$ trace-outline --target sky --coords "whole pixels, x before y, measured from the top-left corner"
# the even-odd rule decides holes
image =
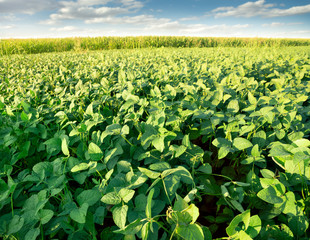
[[[310,0],[259,0],[255,1],[233,0],[139,0],[0,0],[0,38],[43,38],[113,36],[139,36],[146,35],[222,37],[256,37],[279,38],[310,38]]]

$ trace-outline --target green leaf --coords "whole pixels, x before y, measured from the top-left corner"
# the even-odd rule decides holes
[[[75,166],[71,169],[71,172],[77,172],[85,170],[89,168],[89,164],[85,163],[81,163]]]
[[[212,174],[212,166],[208,163],[203,163],[203,165],[198,168],[197,171],[204,172],[202,173],[208,174]]]
[[[106,163],[111,159],[119,155],[123,154],[123,150],[120,144],[116,144],[116,147],[108,151],[105,156],[104,161]]]
[[[116,206],[112,209],[112,213],[114,222],[120,229],[124,229],[126,223],[128,208],[127,204],[122,206]]]
[[[106,204],[116,205],[120,203],[121,203],[121,197],[115,192],[111,192],[106,194],[101,198],[101,201],[105,203]]]
[[[147,240],[148,238],[150,227],[151,223],[152,224],[151,222],[148,222],[144,224],[141,230],[142,240]]]
[[[26,233],[26,234],[24,238],[26,240],[36,240],[37,236],[39,236],[40,232],[40,229],[38,228],[34,228],[32,229]]]
[[[135,234],[140,231],[142,227],[144,222],[141,221],[141,219],[136,219],[136,220],[128,225],[123,229],[120,229],[113,232],[118,233],[120,233],[126,235],[131,235]]]
[[[258,215],[255,215],[250,218],[250,222],[248,228],[247,227],[246,232],[251,238],[255,238],[259,234],[261,230],[262,224],[261,220]]]
[[[234,139],[233,142],[233,146],[239,150],[243,150],[247,148],[252,147],[253,145],[249,140],[242,138],[238,137]]]
[[[138,167],[139,171],[146,175],[148,177],[152,179],[155,179],[159,177],[161,173],[160,173],[146,169],[147,168]]]
[[[255,105],[257,104],[257,99],[253,96],[251,92],[248,92],[248,99],[250,103],[250,104]]]
[[[88,208],[89,207],[87,203],[83,203],[81,207],[77,209],[73,209],[70,213],[70,215],[71,219],[79,223],[84,224],[86,221],[86,216]]]
[[[93,103],[90,103],[87,108],[85,112],[86,115],[88,115],[92,116],[93,114]]]
[[[158,151],[163,152],[165,147],[164,141],[164,137],[162,136],[157,136],[157,138],[156,136],[152,142],[153,145]]]
[[[155,189],[154,191],[154,188],[152,188],[149,193],[147,199],[146,211],[145,209],[146,216],[147,218],[151,218],[151,214],[152,200],[154,193]]]
[[[119,192],[118,194],[122,199],[125,203],[128,203],[133,197],[135,193],[135,191],[130,189],[124,188],[122,188]]]
[[[273,186],[268,186],[270,187],[260,190],[257,194],[257,196],[264,201],[269,202],[267,203],[273,204],[282,203],[283,201],[283,199],[278,196],[277,197],[277,193]]]
[[[25,122],[28,122],[30,119],[28,115],[23,111],[20,116],[21,116],[21,120]]]
[[[229,225],[226,229],[226,232],[228,236],[232,236],[238,232],[240,228],[237,226],[242,222],[243,222],[245,226],[245,229],[247,229],[250,223],[250,210],[246,210],[246,211],[234,217],[232,221],[231,221]]]
[[[300,237],[304,235],[307,230],[309,226],[309,221],[307,217],[303,215],[298,215],[296,216],[289,216],[288,221],[288,225],[291,230],[294,234],[295,237],[299,236]]]
[[[154,171],[158,171],[161,172],[171,168],[172,167],[168,164],[170,163],[164,162],[160,162],[152,164],[149,167],[150,169]]]
[[[239,104],[237,99],[234,99],[230,101],[227,107],[227,110],[232,112],[233,113],[237,113],[239,110]]]
[[[196,224],[191,224],[186,226],[182,225],[178,225],[176,228],[176,231],[175,231],[177,235],[179,235],[182,239],[187,240],[204,240],[204,235],[202,230],[200,226]]]
[[[54,212],[52,210],[48,209],[41,209],[38,213],[38,215],[42,224],[44,225],[45,224],[51,220],[54,214]]]
[[[280,197],[283,199],[283,203],[274,205],[276,208],[281,209],[281,211],[285,214],[296,215],[297,213],[297,206],[295,202],[296,202],[295,196],[293,192],[287,192],[284,196]]]
[[[296,140],[292,143],[294,144],[298,147],[309,147],[310,145],[310,140],[306,139],[299,139],[297,140]]]
[[[102,159],[103,157],[103,153],[100,148],[96,144],[91,142],[89,145],[88,150],[89,155],[91,159],[91,160],[95,161],[98,161]]]
[[[83,205],[81,204],[86,203],[90,206],[91,206],[95,204],[100,200],[101,196],[101,194],[99,190],[98,189],[94,189],[92,190],[85,190],[78,195],[77,197],[77,201],[79,205]]]
[[[64,139],[63,137],[62,142],[61,148],[64,155],[69,156],[70,155],[68,147],[67,139],[65,137]]]
[[[24,218],[20,216],[16,215],[14,215],[14,216],[10,223],[8,227],[8,235],[10,235],[17,232],[23,227],[24,223]]]
[[[239,239],[246,240],[253,240],[247,233],[242,230],[238,232],[238,235]]]
[[[225,147],[221,147],[218,152],[218,159],[221,159],[227,156],[227,155],[230,151],[231,149],[229,147],[223,146]]]
[[[261,172],[261,173],[264,178],[269,178],[270,179],[274,178],[275,175],[276,174],[268,169],[263,169],[259,171]]]
[[[191,224],[195,223],[199,216],[199,211],[198,207],[197,207],[193,204],[191,204],[191,205],[187,207],[187,208],[182,211],[182,213],[184,212],[188,213],[191,217],[192,221],[191,220]]]
[[[175,148],[175,157],[178,158],[180,156],[186,151],[187,147],[183,145],[181,145]]]
[[[266,133],[262,130],[257,132],[253,135],[253,136],[252,140],[253,144],[257,144],[260,148],[264,147],[266,143]]]
[[[229,148],[231,147],[231,143],[228,139],[222,138],[218,137],[220,138],[215,138],[212,142],[212,144],[218,148],[224,147]]]

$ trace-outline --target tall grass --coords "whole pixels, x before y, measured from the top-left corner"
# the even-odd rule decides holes
[[[310,39],[278,39],[256,38],[226,38],[204,37],[183,37],[161,36],[140,36],[138,37],[95,37],[77,38],[47,39],[14,39],[0,40],[0,55],[6,55],[20,53],[24,53],[28,54],[35,53],[52,52],[75,51],[112,49],[123,49],[146,48],[171,47],[273,47],[296,46],[310,46]]]

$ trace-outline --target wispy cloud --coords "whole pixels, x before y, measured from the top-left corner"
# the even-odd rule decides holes
[[[262,24],[263,27],[275,27],[284,26],[285,24],[286,23],[275,22],[271,22],[273,23]]]
[[[51,14],[49,19],[41,22],[47,24],[55,24],[60,22],[63,20],[82,20],[89,23],[92,22],[103,22],[104,19],[110,19],[117,16],[134,13],[143,7],[142,2],[134,0],[118,0],[114,1],[110,0],[80,0],[76,1],[64,1],[60,2],[60,7],[56,13]],[[107,6],[107,4],[113,2],[114,6]],[[102,18],[102,21],[97,20]]]
[[[14,25],[2,25],[4,26],[0,25],[0,29],[6,30],[11,29],[17,27]]]
[[[57,32],[64,32],[77,31],[78,29],[77,27],[73,26],[66,26],[57,28],[53,27],[55,28],[50,28],[50,31]]]
[[[289,23],[277,22],[274,22],[270,23],[262,24],[263,27],[278,27],[285,26],[300,25],[304,23],[300,22],[293,22]]]
[[[45,1],[39,0],[0,0],[0,13],[16,13],[33,14],[40,11],[45,10],[51,10],[55,9],[58,5],[57,1],[55,0],[43,0]]]
[[[212,14],[217,18],[224,17],[243,17],[247,18],[254,17],[258,16],[271,18],[272,17],[279,17],[295,15],[301,14],[310,13],[310,4],[301,6],[296,6],[289,8],[284,9],[276,8],[274,4],[269,4],[265,3],[265,0],[259,0],[254,2],[247,2],[243,4],[236,7],[228,6],[230,7],[220,7],[212,10]]]
[[[178,19],[181,21],[193,21],[198,20],[201,18],[196,16],[195,16],[193,17],[186,17]]]

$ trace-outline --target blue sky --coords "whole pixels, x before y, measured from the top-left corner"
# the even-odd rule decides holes
[[[269,37],[310,38],[310,0],[252,0],[248,1],[238,0],[194,0],[190,1],[184,0],[0,0],[0,38],[32,38],[55,37],[90,36],[125,36],[158,35],[191,36],[243,37]]]

